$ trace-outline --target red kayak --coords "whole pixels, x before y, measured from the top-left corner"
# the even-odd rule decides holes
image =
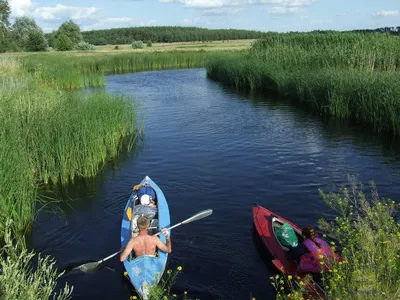
[[[287,257],[286,251],[289,249],[283,246],[282,246],[276,237],[275,230],[281,226],[286,222],[292,226],[299,240],[302,240],[301,229],[297,226],[289,221],[265,208],[254,203],[253,210],[253,220],[255,228],[263,243],[274,258],[272,262],[278,270],[287,275],[291,275],[294,279],[298,277],[302,278],[306,275],[297,272],[297,267],[296,262],[290,261]],[[303,295],[305,299],[328,299],[322,288],[313,280],[305,281],[305,288],[307,291],[307,295]],[[294,282],[298,285],[298,282]]]

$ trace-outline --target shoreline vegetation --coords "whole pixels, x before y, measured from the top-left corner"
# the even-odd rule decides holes
[[[390,132],[396,136],[400,135],[400,65],[400,37],[387,34],[337,33],[288,33],[280,34],[276,33],[268,36],[254,43],[249,51],[242,53],[233,53],[215,56],[209,63],[207,67],[207,77],[226,85],[240,89],[273,91],[281,96],[289,98],[315,110],[321,114],[340,119],[352,119],[362,124],[371,126],[377,132]]]

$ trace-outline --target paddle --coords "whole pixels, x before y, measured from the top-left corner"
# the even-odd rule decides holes
[[[110,259],[120,253],[123,249],[120,249],[119,251],[104,258],[103,259],[96,262],[92,262],[83,264],[77,267],[73,268],[73,270],[79,270],[83,272],[89,272],[96,269],[102,263],[107,260]],[[181,225],[187,224],[204,218],[212,214],[213,210],[212,209],[208,209],[200,212],[189,218],[177,224],[165,229],[170,230],[177,227]],[[160,235],[161,231],[157,233],[156,232],[155,236]]]
[[[212,214],[213,212],[213,210],[212,209],[208,209],[200,212],[193,216],[179,223],[168,228],[166,229],[170,230],[177,227],[181,225],[187,224],[204,218]],[[161,231],[157,233],[154,235],[156,236],[162,233],[161,232]]]

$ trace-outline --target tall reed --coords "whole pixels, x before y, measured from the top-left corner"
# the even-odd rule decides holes
[[[111,74],[168,69],[190,68],[206,66],[207,59],[215,54],[212,53],[200,51],[195,52],[191,52],[130,53],[97,55],[73,56],[70,54],[53,54],[33,55],[21,57],[22,67],[35,76],[38,80],[59,88],[64,88],[72,89],[90,86],[100,86],[105,85],[104,75]]]
[[[106,162],[117,155],[122,143],[135,138],[137,109],[132,99],[120,96],[112,96],[102,92],[87,94],[81,92],[60,90],[50,85],[34,73],[29,74],[20,67],[18,61],[9,57],[1,61],[0,69],[8,72],[0,73],[0,121],[2,125],[0,129],[0,195],[0,240],[2,236],[6,217],[12,217],[15,221],[19,234],[27,229],[32,221],[35,213],[37,197],[37,188],[39,183],[64,184],[77,176],[86,177],[95,176]]]
[[[330,115],[337,118],[352,118],[363,124],[369,124],[377,131],[388,131],[396,135],[400,135],[400,125],[398,116],[400,111],[400,37],[385,35],[346,34],[331,33],[327,34],[272,34],[264,39],[254,43],[250,51],[244,54],[217,55],[210,60],[207,67],[207,76],[224,84],[240,88],[258,90],[263,89],[276,91],[280,94],[294,98],[324,114]]]

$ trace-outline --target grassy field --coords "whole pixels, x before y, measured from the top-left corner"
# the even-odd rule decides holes
[[[69,51],[63,52],[71,55],[82,56],[87,56],[108,54],[135,53],[148,53],[171,52],[186,52],[205,51],[209,52],[230,51],[239,51],[248,50],[256,40],[252,40],[233,40],[221,41],[199,42],[188,42],[166,43],[153,43],[151,47],[146,46],[142,49],[133,49],[130,44],[118,45],[113,45],[96,46],[96,50],[88,51]],[[42,53],[30,52],[15,52],[10,55],[22,56],[43,54]],[[56,55],[61,53],[49,48],[48,54]],[[118,51],[114,48],[118,46]]]
[[[313,108],[323,114],[338,118],[348,118],[356,120],[361,123],[370,125],[377,131],[387,131],[399,136],[400,132],[400,85],[398,80],[400,73],[400,38],[396,36],[384,35],[369,35],[350,33],[330,34],[275,34],[254,43],[251,49],[242,54],[232,53],[225,55],[216,55],[207,68],[207,73],[209,77],[224,84],[244,89],[265,90],[273,90],[297,100],[304,104]]]

